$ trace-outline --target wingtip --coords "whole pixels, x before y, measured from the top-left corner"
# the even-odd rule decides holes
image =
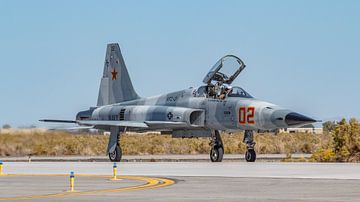
[[[38,121],[42,122],[46,122],[61,123],[78,123],[76,121],[72,120],[64,120],[50,119],[41,119]]]

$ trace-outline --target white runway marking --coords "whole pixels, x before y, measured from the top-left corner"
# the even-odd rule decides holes
[[[203,162],[170,162],[138,163],[122,162],[118,164],[118,175],[157,176],[202,176],[235,177],[255,177],[278,178],[303,178],[326,179],[360,179],[360,164],[344,163],[274,163],[262,162],[256,163],[234,162],[211,163]],[[41,162],[26,163],[24,162],[4,162],[4,172],[11,174],[66,174],[72,171],[81,174],[95,174],[108,175],[112,173],[112,167],[113,163],[109,162]]]

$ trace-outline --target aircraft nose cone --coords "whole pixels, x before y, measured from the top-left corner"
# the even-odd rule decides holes
[[[304,125],[312,123],[317,122],[317,121],[313,119],[308,117],[295,112],[290,112],[292,113],[288,113],[285,117],[285,121],[288,126]]]

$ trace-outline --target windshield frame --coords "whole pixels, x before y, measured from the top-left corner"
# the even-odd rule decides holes
[[[220,81],[227,84],[231,84],[235,79],[241,72],[246,66],[244,62],[241,59],[234,55],[226,55],[221,58],[221,59],[217,61],[213,67],[212,67],[203,80],[203,84],[204,83],[209,85],[212,81]],[[239,66],[236,70],[232,75],[226,75],[225,73],[221,72],[221,70],[223,67],[223,62],[228,58],[233,58],[238,62]]]
[[[238,86],[233,86],[232,89],[231,93],[228,94],[227,97],[234,97],[249,98],[255,98],[247,92],[247,91],[242,88]],[[233,94],[235,89],[239,89],[241,90],[243,94]]]

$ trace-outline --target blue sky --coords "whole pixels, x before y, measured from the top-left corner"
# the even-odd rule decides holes
[[[9,1],[0,1],[0,125],[8,123],[14,126],[25,126],[38,123],[39,118],[50,118],[73,119],[77,111],[83,110],[95,105],[103,66],[106,44],[110,42],[119,42],[134,86],[141,96],[149,96],[200,85],[203,78],[212,65],[224,54],[235,54],[244,60],[247,67],[234,83],[242,86],[254,96],[319,119],[325,119],[337,117],[360,117],[359,96],[360,16],[360,1],[181,1]]]

